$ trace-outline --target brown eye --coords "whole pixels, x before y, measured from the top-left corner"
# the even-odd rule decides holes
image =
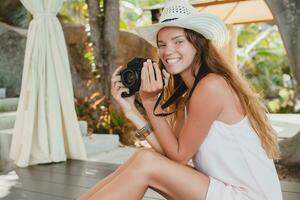
[[[167,46],[164,44],[158,44],[158,48],[161,48]]]
[[[178,44],[182,44],[184,41],[182,40],[178,40],[174,43]]]

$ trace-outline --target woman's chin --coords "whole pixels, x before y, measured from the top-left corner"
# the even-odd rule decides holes
[[[167,70],[168,73],[172,75],[176,75],[181,73],[181,71],[177,70]]]
[[[179,72],[174,72],[170,71],[172,72],[167,72],[172,75],[177,75],[181,73]]]

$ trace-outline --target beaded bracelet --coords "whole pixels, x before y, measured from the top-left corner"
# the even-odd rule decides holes
[[[145,139],[152,131],[152,130],[151,126],[148,122],[145,126],[140,129],[139,128],[136,132],[136,136],[140,139]]]

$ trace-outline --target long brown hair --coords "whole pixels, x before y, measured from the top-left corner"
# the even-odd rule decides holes
[[[248,83],[237,71],[226,62],[210,41],[200,34],[192,30],[184,29],[187,39],[195,48],[197,52],[191,66],[193,75],[196,77],[196,70],[200,68],[197,65],[201,68],[206,68],[207,73],[214,73],[222,76],[235,92],[240,100],[242,107],[250,122],[260,139],[261,143],[269,158],[278,159],[280,156],[276,135],[266,115],[266,109],[259,95],[253,92]],[[182,81],[180,75],[175,75],[170,77],[170,81],[164,91],[164,100],[168,99]],[[177,109],[185,103],[191,91],[187,91],[183,96],[179,98],[175,105],[167,109],[171,110]],[[174,123],[176,119],[176,112],[172,117],[170,121]],[[162,68],[164,67],[161,61],[159,63]],[[197,79],[194,84],[194,87],[197,83]]]

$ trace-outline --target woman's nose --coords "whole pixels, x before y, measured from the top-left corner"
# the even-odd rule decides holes
[[[166,45],[165,50],[164,48],[164,53],[165,55],[169,55],[173,53],[174,51],[174,47],[171,45]]]

